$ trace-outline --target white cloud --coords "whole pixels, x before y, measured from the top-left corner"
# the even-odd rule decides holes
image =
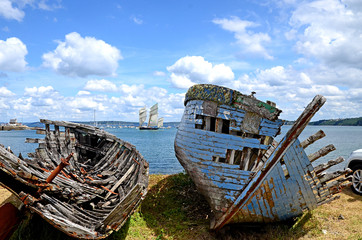
[[[166,69],[171,73],[170,80],[173,85],[178,88],[188,88],[193,85],[197,83],[202,83],[223,84],[230,81],[234,80],[234,74],[231,69],[231,68],[222,64],[213,65],[213,64],[205,60],[200,56],[187,56],[180,59],[174,64]]]
[[[160,76],[158,77],[166,76],[166,73],[161,71],[154,71],[153,74],[155,76]]]
[[[78,110],[85,111],[87,111],[95,109],[100,111],[104,110],[104,107],[102,103],[98,103],[91,97],[76,97],[72,99],[70,99],[67,103],[69,109],[72,109],[78,112]]]
[[[0,87],[0,97],[8,97],[16,95],[5,87]]]
[[[77,97],[78,96],[91,95],[91,93],[87,91],[80,91],[77,93]]]
[[[290,66],[286,68],[282,66],[277,66],[267,69],[259,69],[252,73],[242,75],[236,81],[226,86],[240,91],[245,94],[249,94],[254,90],[258,99],[265,101],[270,100],[276,103],[278,108],[282,109],[281,119],[294,120],[300,115],[304,108],[313,98],[317,94],[323,95],[327,98],[327,102],[314,119],[326,118],[337,118],[356,117],[361,115],[355,110],[362,107],[362,101],[360,97],[362,86],[360,82],[360,88],[352,88],[340,87],[320,80],[329,77],[325,74],[332,72],[331,76],[336,74],[330,69],[309,69],[297,70]],[[337,75],[333,77],[337,78]]]
[[[55,9],[62,8],[61,1],[61,0],[52,1],[44,0],[34,1],[36,0],[29,0],[33,2],[34,2],[38,9],[46,10],[51,11]]]
[[[0,3],[0,16],[1,16],[7,19],[20,21],[24,18],[25,14],[22,10],[17,7],[13,6],[13,2],[10,0],[1,0]]]
[[[234,36],[243,53],[245,54],[249,54],[253,56],[257,55],[269,60],[274,58],[268,53],[263,44],[272,41],[269,35],[265,33],[256,33],[247,29],[259,26],[259,24],[253,22],[242,20],[237,17],[232,17],[229,19],[214,19],[213,22],[214,23],[221,26],[223,29],[234,33]]]
[[[143,24],[143,20],[139,18],[135,17],[130,18],[134,21],[133,22],[139,25]]]
[[[67,34],[64,42],[59,42],[58,46],[53,52],[49,52],[43,55],[43,65],[51,68],[58,73],[63,75],[85,77],[90,75],[107,76],[115,76],[118,65],[118,61],[122,59],[120,51],[115,47],[108,44],[102,40],[98,40],[93,37],[88,37],[82,38],[78,33],[75,32]]]
[[[40,86],[24,88],[24,92],[15,94],[5,87],[0,87],[0,111],[5,111],[9,115],[24,116],[24,121],[36,121],[40,118],[44,118],[58,120],[93,120],[95,110],[97,120],[103,120],[138,121],[138,112],[140,108],[144,106],[150,107],[157,102],[159,106],[159,116],[165,117],[165,121],[180,121],[184,108],[183,103],[184,97],[184,93],[169,93],[166,89],[158,87],[153,87],[147,88],[143,85],[132,85],[122,84],[119,88],[119,94],[116,96],[111,96],[104,94],[95,94],[84,90],[79,91],[72,96],[65,96],[51,86]]]
[[[61,0],[51,1],[51,3],[50,4],[48,0],[0,0],[0,16],[4,17],[6,19],[20,21],[18,22],[22,21],[25,16],[25,12],[23,10],[26,6],[30,6],[34,9],[39,9],[46,10],[50,11],[62,7],[61,4]]]
[[[298,52],[308,57],[313,57],[330,66],[344,67],[362,68],[362,30],[361,26],[362,18],[362,5],[360,1],[319,0],[300,4],[293,13],[289,23],[291,25],[297,40],[296,48]]]
[[[24,91],[25,91],[24,94],[25,96],[38,97],[51,96],[56,92],[52,86],[47,86],[45,87],[43,86],[38,87],[40,88],[36,87],[32,87],[30,88],[26,87]]]
[[[113,92],[117,91],[117,86],[113,83],[108,80],[102,79],[100,80],[89,80],[86,84],[84,88],[85,90],[92,91],[109,92]]]
[[[4,71],[8,71],[17,72],[24,71],[26,68],[27,62],[25,61],[25,57],[27,54],[27,48],[25,44],[19,39],[14,37],[10,38],[9,37],[6,41],[0,40],[0,70]]]

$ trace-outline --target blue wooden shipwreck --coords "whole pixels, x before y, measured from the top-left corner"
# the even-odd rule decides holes
[[[323,172],[330,167],[343,161],[341,157],[315,167],[311,166],[313,161],[335,149],[333,145],[329,145],[308,156],[303,149],[325,135],[321,130],[301,143],[297,138],[314,115],[322,106],[326,100],[323,96],[317,95],[307,107],[281,141],[277,142],[274,137],[278,135],[284,122],[278,118],[281,111],[275,107],[273,102],[261,102],[252,95],[245,95],[239,92],[228,88],[206,84],[199,84],[190,88],[186,94],[185,101],[185,110],[175,138],[175,153],[179,161],[193,180],[197,188],[204,196],[208,202],[214,215],[209,228],[218,230],[226,224],[249,222],[270,222],[286,220],[295,217],[324,203],[331,201],[339,197],[333,195],[339,192],[341,188],[349,184],[344,176],[349,170],[327,173]]]

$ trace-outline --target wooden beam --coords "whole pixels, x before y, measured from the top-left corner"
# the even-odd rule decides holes
[[[335,179],[341,176],[352,172],[352,170],[348,168],[346,170],[338,171],[332,173],[328,173],[317,175],[317,176],[320,180],[322,184],[334,179]]]
[[[316,141],[326,136],[324,132],[321,130],[318,131],[318,132],[312,135],[302,142],[300,143],[301,147],[305,149],[306,148],[310,145],[314,143]]]
[[[321,157],[322,157],[335,150],[336,150],[335,146],[333,144],[329,144],[331,145],[328,145],[322,148],[316,152],[312,154],[308,155],[308,157],[311,163],[313,162]]]
[[[329,168],[344,161],[344,158],[343,157],[339,157],[333,160],[331,160],[326,163],[321,164],[315,167],[314,170],[316,174],[317,174],[324,171]]]
[[[111,192],[112,190],[112,192],[116,190],[128,176],[133,170],[135,166],[136,165],[132,165],[127,171],[121,178],[120,180],[116,182],[116,183],[110,190]],[[113,193],[109,192],[108,192],[105,198],[105,200]]]

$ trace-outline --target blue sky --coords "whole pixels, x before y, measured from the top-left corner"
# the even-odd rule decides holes
[[[274,101],[283,112],[281,118],[289,120],[295,120],[315,95],[320,94],[327,98],[327,102],[314,119],[361,117],[362,69],[362,2],[358,0],[340,0],[298,1],[294,0],[206,1],[96,1],[0,0],[0,121],[8,121],[11,117],[27,122],[45,118],[60,120],[93,120],[94,109],[98,120],[138,121],[138,109],[144,106],[149,107],[158,102],[160,115],[167,121],[179,121],[182,115],[184,94],[191,85],[198,83],[212,83],[232,88],[247,94],[254,90],[258,99]]]

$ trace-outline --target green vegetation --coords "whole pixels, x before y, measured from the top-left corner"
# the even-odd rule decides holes
[[[325,125],[342,126],[362,126],[362,117],[358,117],[360,118],[353,118],[339,119],[321,120],[309,123],[311,124],[309,125]]]
[[[362,218],[360,214],[362,210],[362,197],[352,193],[350,189],[346,189],[340,194],[341,198],[328,204],[323,205],[310,212],[306,212],[303,216],[288,222],[269,224],[241,224],[226,226],[218,233],[209,230],[209,224],[211,213],[209,206],[203,197],[198,193],[188,175],[182,173],[174,175],[151,175],[150,180],[149,192],[139,208],[126,223],[119,232],[113,233],[107,240],[125,239],[130,240],[137,239],[202,239],[206,240],[223,239],[227,240],[246,239],[362,239]],[[11,239],[71,239],[57,231],[37,215],[33,215],[31,219],[23,222]]]

